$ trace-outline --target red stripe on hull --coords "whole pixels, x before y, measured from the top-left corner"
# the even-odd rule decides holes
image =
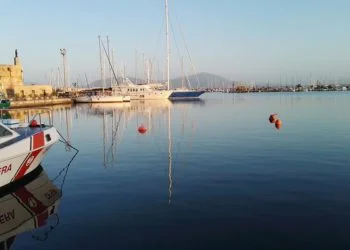
[[[32,139],[33,143],[33,147],[32,148],[33,150],[43,147],[45,143],[44,136],[44,132],[40,132],[36,134],[34,134]]]
[[[31,165],[31,164],[42,150],[44,149],[42,148],[40,149],[39,149],[30,153],[30,154],[22,164],[19,169],[19,170],[14,178],[14,180],[17,180],[25,175],[26,171],[28,170]]]

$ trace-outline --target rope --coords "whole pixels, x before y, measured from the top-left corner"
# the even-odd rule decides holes
[[[57,180],[62,174],[65,171],[62,181],[61,185],[60,186],[61,193],[62,193],[63,185],[65,181],[68,171],[69,168],[72,162],[79,152],[79,150],[73,146],[57,131],[60,136],[62,139],[58,140],[63,143],[70,148],[71,148],[76,151],[75,152],[75,153],[70,160],[67,165],[67,166],[60,170],[60,171],[52,180],[53,182]]]
[[[63,139],[59,139],[59,141],[63,143],[67,146],[75,150],[75,153],[70,160],[66,166],[59,171],[59,173],[50,181],[55,182],[63,173],[63,176],[61,184],[59,187],[60,193],[58,199],[62,198],[63,192],[63,186],[65,182],[68,171],[69,168],[72,162],[79,152],[79,150],[73,146],[57,131],[60,136]],[[60,221],[58,214],[54,214],[56,221],[52,220],[50,220],[50,222],[54,221],[54,223],[51,223],[49,227],[45,230],[41,236],[37,235],[34,234],[34,229],[33,231],[32,238],[33,238],[39,241],[46,241],[48,238],[49,233],[51,232],[59,225]],[[54,203],[50,204],[53,205]],[[35,215],[38,216],[40,215]]]

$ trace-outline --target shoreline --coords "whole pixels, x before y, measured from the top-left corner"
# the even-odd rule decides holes
[[[62,104],[71,104],[73,103],[72,99],[68,98],[59,98],[55,99],[51,99],[35,100],[17,101],[11,101],[10,109],[11,108],[18,108],[27,107],[46,106],[50,106]]]

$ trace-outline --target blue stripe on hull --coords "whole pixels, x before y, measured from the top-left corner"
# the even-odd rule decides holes
[[[204,93],[206,92],[204,91],[198,91],[192,90],[194,91],[175,91],[171,94],[169,98],[173,99],[174,98],[197,98]]]

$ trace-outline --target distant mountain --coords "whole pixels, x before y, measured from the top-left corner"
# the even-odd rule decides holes
[[[204,72],[197,74],[188,76],[185,80],[185,86],[188,87],[197,88],[197,87],[202,88],[229,87],[232,85],[232,81],[229,80],[221,76],[208,73]],[[182,77],[179,77],[175,78],[170,80],[170,81],[173,88],[177,88],[182,86],[183,79]],[[101,80],[97,80],[90,83],[90,87],[102,87],[102,82]],[[136,79],[133,77],[127,77],[134,83],[143,83],[147,81],[140,79]],[[106,82],[106,87],[110,87],[111,79],[107,77]],[[118,83],[122,83],[122,78],[118,78]],[[112,82],[115,83],[114,77]],[[82,87],[86,87],[85,83],[84,86],[80,86]]]
[[[224,87],[228,87],[232,85],[232,81],[229,80],[221,76],[208,73],[204,72],[201,72],[201,73],[193,75],[188,76],[185,80],[185,86],[187,87],[198,88],[196,87],[203,88]],[[183,79],[183,77],[179,77],[174,79],[173,80],[172,78],[171,83],[174,88],[183,86],[182,85]]]

